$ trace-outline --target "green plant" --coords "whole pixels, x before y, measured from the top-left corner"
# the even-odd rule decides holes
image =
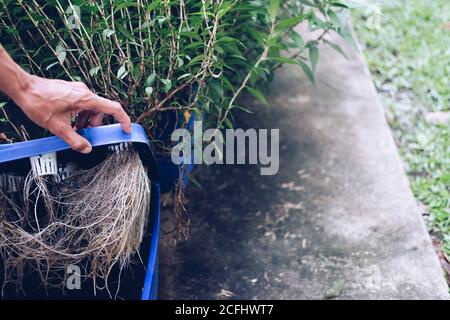
[[[387,110],[387,115],[405,162],[415,196],[426,205],[431,215],[430,229],[438,231],[443,241],[443,250],[448,256],[450,252],[450,130],[448,124],[434,125],[426,121],[426,113],[435,111],[450,112],[450,66],[448,56],[448,44],[450,40],[449,23],[450,2],[446,0],[425,1],[419,0],[401,0],[389,1],[383,0],[381,4],[382,13],[379,26],[375,28],[368,28],[367,22],[370,17],[367,12],[355,11],[355,28],[365,48],[365,53],[376,85],[381,91]]]
[[[169,111],[183,112],[187,118],[192,111],[199,117],[204,116],[208,126],[220,128],[232,126],[232,110],[244,108],[236,104],[236,100],[242,92],[247,91],[261,101],[266,101],[261,89],[273,76],[273,71],[282,64],[298,64],[312,81],[319,54],[318,44],[327,41],[323,36],[333,29],[347,38],[350,34],[336,13],[347,8],[343,2],[328,0],[257,0],[249,1],[227,0],[120,0],[116,1],[62,0],[2,0],[0,18],[0,41],[22,66],[37,75],[85,82],[94,91],[121,103],[134,121],[143,124],[147,129],[157,125],[160,114]],[[311,29],[322,31],[317,38],[306,42],[293,28],[303,22],[308,23]],[[22,136],[20,127],[24,119],[16,119],[8,122],[16,127],[16,139]],[[290,59],[282,54],[288,49],[296,50]]]

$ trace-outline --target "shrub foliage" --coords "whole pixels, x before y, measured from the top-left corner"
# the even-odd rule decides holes
[[[328,0],[254,0],[250,1],[228,0],[58,0],[0,0],[0,40],[16,61],[32,73],[40,76],[85,82],[95,92],[120,102],[134,121],[142,124],[148,129],[155,125],[161,114],[168,111],[182,112],[185,116],[193,112],[206,119],[209,126],[220,128],[232,126],[232,109],[244,109],[236,104],[237,96],[246,91],[265,103],[262,87],[272,78],[274,70],[282,64],[294,64],[300,66],[312,82],[319,53],[318,46],[320,42],[328,42],[324,35],[333,29],[345,37],[349,37],[349,32],[339,18],[338,11],[345,10],[347,6],[343,2]],[[20,139],[29,134],[26,123],[20,117],[13,120],[7,114],[8,110],[3,102],[4,124],[9,126],[13,139]],[[293,28],[302,22],[307,23],[311,29],[318,30],[316,39],[305,41]],[[282,54],[289,49],[292,57]]]

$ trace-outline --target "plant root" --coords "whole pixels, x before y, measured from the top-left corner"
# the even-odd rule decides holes
[[[31,172],[26,179],[23,195],[23,206],[19,206],[4,192],[0,190],[0,252],[4,261],[5,278],[4,285],[14,281],[19,287],[26,266],[30,266],[38,271],[44,284],[53,287],[61,287],[64,283],[67,266],[74,265],[84,268],[86,278],[92,278],[94,282],[94,290],[108,288],[108,279],[113,267],[117,265],[121,270],[130,263],[144,236],[150,204],[150,183],[146,170],[141,161],[137,152],[124,150],[113,154],[100,164],[89,170],[79,170],[63,181],[57,182],[51,177],[35,177]],[[104,283],[102,287],[97,283]]]

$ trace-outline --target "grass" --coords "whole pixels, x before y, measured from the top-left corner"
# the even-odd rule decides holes
[[[381,12],[378,26],[369,25],[366,21],[371,20],[367,10],[357,10],[354,14],[354,24],[358,38],[364,47],[364,52],[377,87],[383,98],[388,120],[392,128],[407,170],[415,196],[427,207],[430,214],[429,224],[431,231],[439,233],[442,244],[442,251],[450,256],[450,123],[431,124],[426,121],[426,114],[436,111],[450,112],[450,2],[446,0],[392,0],[380,2]]]

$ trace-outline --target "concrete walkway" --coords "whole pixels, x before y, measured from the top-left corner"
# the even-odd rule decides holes
[[[245,115],[238,123],[238,127],[281,128],[280,173],[274,177],[260,176],[258,166],[225,166],[201,167],[196,178],[206,191],[202,191],[192,186],[188,193],[189,202],[188,209],[192,222],[192,228],[189,240],[178,245],[175,249],[163,245],[162,254],[163,298],[208,299],[332,299],[445,299],[449,297],[444,277],[411,191],[373,84],[362,57],[352,49],[342,44],[349,57],[348,61],[332,49],[322,50],[317,73],[317,86],[311,86],[299,70],[291,66],[280,71],[272,89],[269,108],[254,104],[255,115]]]

